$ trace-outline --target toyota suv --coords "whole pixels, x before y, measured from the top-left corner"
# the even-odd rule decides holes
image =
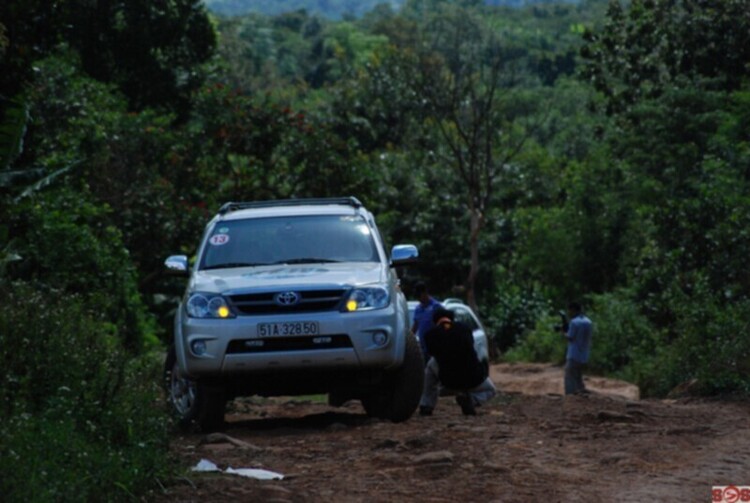
[[[238,396],[259,395],[263,396],[327,394],[330,405],[340,405],[351,399],[360,399],[368,415],[397,422],[407,420],[417,408],[423,384],[423,361],[418,343],[411,333],[407,301],[401,291],[395,267],[415,262],[419,253],[414,245],[396,245],[388,255],[372,214],[354,197],[226,203],[206,226],[193,266],[185,255],[171,256],[164,262],[169,273],[188,276],[187,287],[174,319],[174,340],[166,355],[165,376],[169,399],[181,425],[198,425],[204,432],[222,428],[226,402]]]

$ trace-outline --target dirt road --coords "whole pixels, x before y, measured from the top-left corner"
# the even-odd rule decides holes
[[[174,437],[172,448],[186,468],[186,477],[171,482],[156,501],[373,502],[413,501],[444,502],[614,501],[623,502],[670,501],[711,502],[711,486],[750,485],[750,405],[746,402],[690,399],[666,400],[638,400],[638,389],[626,383],[593,378],[586,381],[594,393],[581,397],[562,397],[562,369],[543,365],[495,365],[491,374],[502,393],[478,410],[478,416],[463,416],[451,397],[442,398],[433,416],[417,416],[400,425],[367,418],[358,402],[337,409],[311,401],[288,398],[236,400],[231,406],[225,435],[207,436],[199,434]],[[205,473],[187,471],[203,459],[212,461],[221,469],[260,468],[284,475],[282,480],[257,480],[223,472]]]

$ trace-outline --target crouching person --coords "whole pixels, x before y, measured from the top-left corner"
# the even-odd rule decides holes
[[[475,407],[487,401],[496,394],[496,389],[478,358],[474,346],[473,336],[470,327],[463,323],[455,321],[453,312],[442,307],[435,310],[433,314],[434,327],[427,331],[424,336],[427,351],[431,356],[425,368],[424,387],[420,402],[420,415],[431,415],[437,403],[441,385],[456,392],[456,400],[465,415],[476,415]]]

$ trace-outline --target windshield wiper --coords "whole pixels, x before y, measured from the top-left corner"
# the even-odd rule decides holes
[[[228,263],[217,264],[209,266],[203,267],[202,270],[206,270],[226,268],[230,268],[249,267],[270,265],[266,263],[250,263],[236,262],[232,262]]]

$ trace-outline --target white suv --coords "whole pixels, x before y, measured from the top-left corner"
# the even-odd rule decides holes
[[[223,426],[225,403],[236,396],[253,395],[273,396],[328,393],[331,405],[340,405],[350,399],[360,399],[368,415],[399,421],[407,420],[418,406],[423,380],[423,363],[418,343],[410,333],[408,308],[394,267],[416,261],[419,252],[413,245],[396,245],[388,257],[372,214],[355,198],[298,199],[225,204],[206,227],[192,269],[185,255],[170,256],[164,263],[170,272],[189,276],[186,292],[174,318],[174,342],[166,355],[165,374],[169,397],[182,425],[197,423],[205,432]]]

